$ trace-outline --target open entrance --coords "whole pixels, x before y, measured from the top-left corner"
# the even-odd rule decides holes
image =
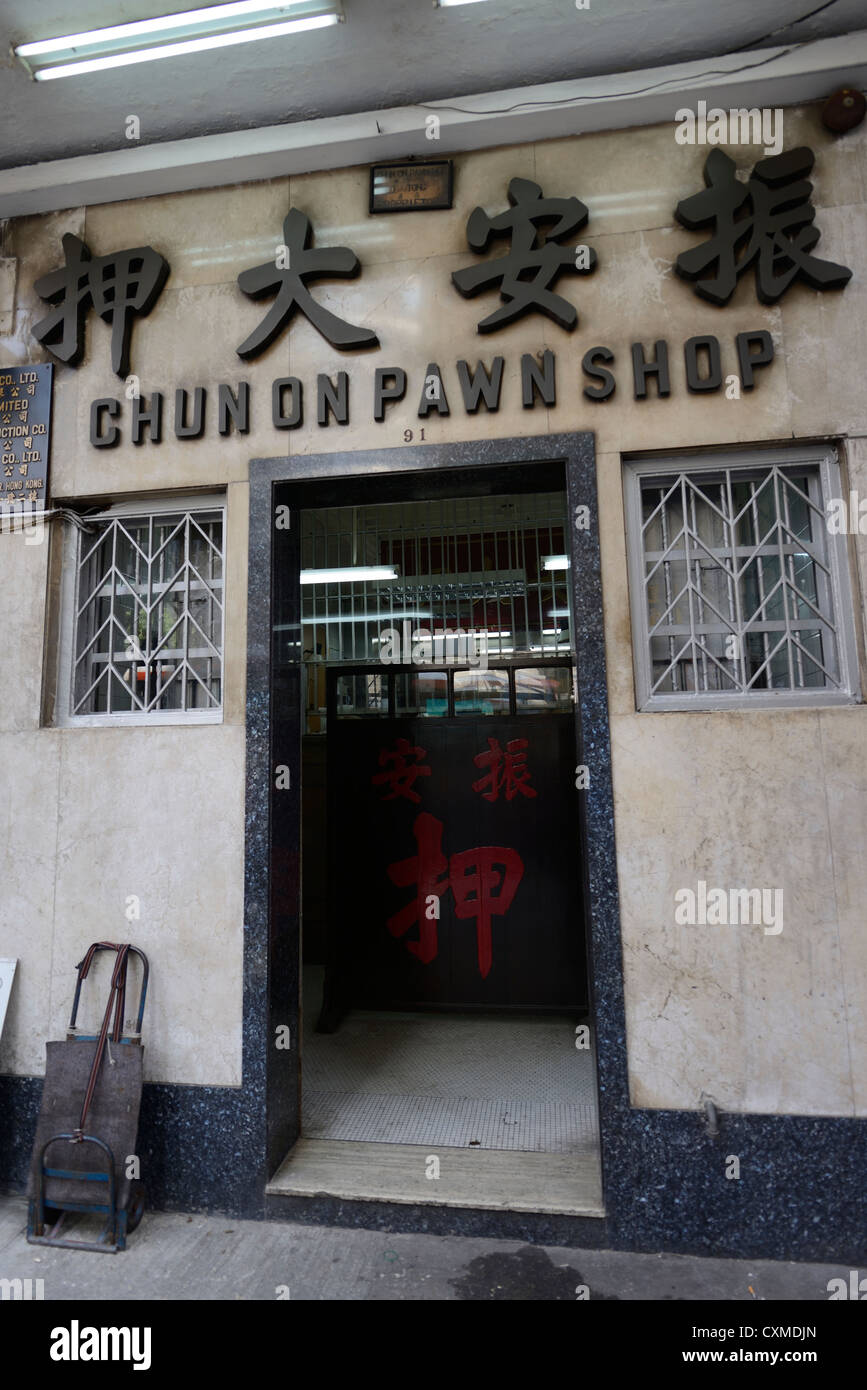
[[[578,792],[580,786],[567,499],[562,465],[487,470],[484,480],[455,472],[390,480],[365,501],[356,481],[297,498],[296,544],[284,548],[282,563],[297,569],[299,621],[279,624],[295,653],[304,708],[301,744],[302,1034],[301,1136],[268,1191],[333,1195],[595,1214],[601,1211],[595,1074],[590,1031]],[[275,593],[289,593],[291,579],[275,573]]]

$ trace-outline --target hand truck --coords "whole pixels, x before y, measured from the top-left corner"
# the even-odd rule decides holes
[[[143,1081],[141,1033],[149,973],[148,959],[140,949],[129,944],[94,942],[76,968],[78,974],[67,1040],[46,1043],[46,1072],[30,1170],[27,1239],[29,1243],[113,1253],[126,1248],[126,1237],[140,1222],[144,1206],[144,1187],[139,1177],[136,1144]],[[76,1022],[82,984],[98,951],[116,952],[110,991],[99,1034],[80,1035]],[[135,1031],[124,1033],[127,961],[131,951],[142,961],[142,981]],[[73,1240],[60,1233],[69,1214],[96,1214],[105,1216],[104,1227],[96,1240]],[[46,1234],[46,1209],[59,1214]],[[110,1033],[112,1006],[115,1012],[114,1026]],[[46,1154],[53,1149],[50,1165]]]

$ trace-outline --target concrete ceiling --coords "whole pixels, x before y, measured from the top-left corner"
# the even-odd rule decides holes
[[[822,4],[803,0],[590,0],[588,9],[578,9],[574,0],[496,0],[441,10],[427,0],[344,0],[346,23],[331,28],[48,83],[34,83],[8,51],[11,44],[188,9],[203,0],[38,0],[0,0],[0,155],[0,169],[129,148],[124,131],[128,114],[140,117],[141,145],[457,98],[461,96],[714,58],[749,45],[775,47],[846,34],[864,26],[866,0],[832,0],[809,18],[803,18]]]

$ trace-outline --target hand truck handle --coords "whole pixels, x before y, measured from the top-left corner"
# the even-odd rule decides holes
[[[117,952],[120,948],[119,944],[108,942],[98,942],[92,944],[83,958],[76,967],[78,975],[69,1026],[69,1031],[74,1030],[76,1022],[82,984],[88,973],[95,954],[99,951],[110,950]],[[145,952],[130,944],[128,950],[141,958],[143,972],[135,1034],[140,1036],[146,999],[149,974],[149,964]]]

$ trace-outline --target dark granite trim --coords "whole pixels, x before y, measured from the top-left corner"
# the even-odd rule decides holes
[[[0,1075],[0,1180],[12,1190],[22,1190],[26,1184],[42,1094],[42,1077]]]
[[[606,1164],[605,1196],[611,1247],[639,1250],[664,1250],[718,1256],[848,1262],[854,1266],[867,1262],[867,1204],[864,1177],[867,1167],[867,1121],[848,1118],[720,1114],[720,1135],[714,1140],[707,1135],[703,1118],[693,1112],[630,1109],[603,1119],[603,1152]],[[740,1159],[740,1179],[725,1179],[726,1159],[731,1154]]]
[[[450,1206],[342,1199],[334,1197],[303,1197],[268,1194],[266,1198],[266,1219],[317,1225],[343,1226],[381,1231],[385,1233],[418,1232],[440,1235],[455,1235],[518,1240],[538,1244],[570,1246],[587,1249],[607,1249],[606,1226],[604,1219]]]
[[[191,1211],[218,1210],[236,1216],[254,1217],[263,1215],[264,1167],[254,1168],[256,1131],[242,1088],[145,1084],[143,1091],[138,1147],[148,1208]],[[0,1076],[0,1171],[4,1188],[19,1192],[25,1191],[42,1090],[42,1078]]]

